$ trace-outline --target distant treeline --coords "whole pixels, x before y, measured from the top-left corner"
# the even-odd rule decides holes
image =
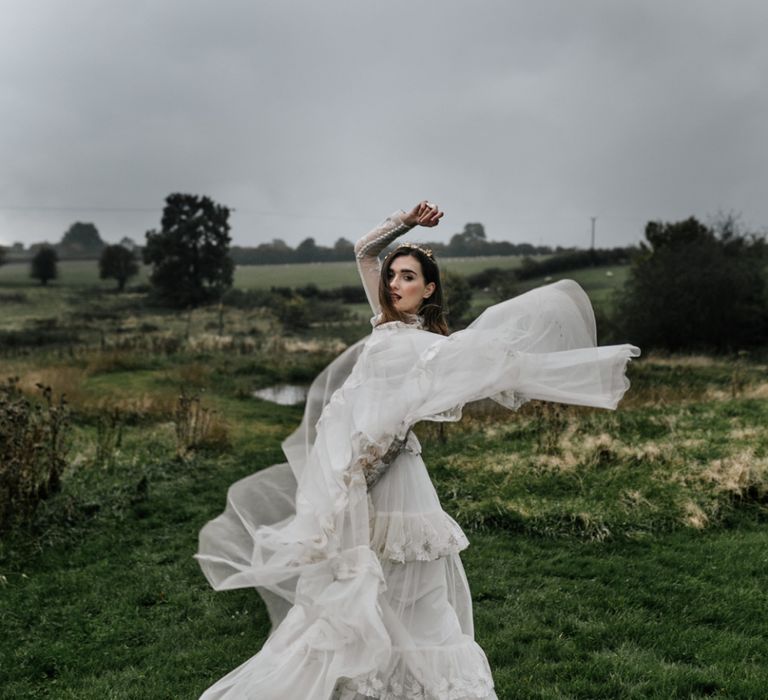
[[[232,246],[230,255],[236,264],[246,265],[349,261],[354,258],[354,243],[346,238],[339,238],[333,246],[328,247],[319,245],[311,237],[304,240],[293,249],[280,239],[254,247]],[[549,246],[535,246],[529,243],[514,243],[506,241],[487,241],[482,223],[470,223],[465,226],[464,231],[453,235],[448,242],[430,242],[422,244],[431,248],[438,257],[464,257],[520,255],[527,256],[550,254],[567,250],[560,247],[554,249]]]
[[[343,262],[354,260],[354,243],[342,236],[331,246],[318,245],[312,236],[301,241],[294,249],[280,238],[255,246],[231,246],[229,253],[235,265],[257,265],[318,262]],[[565,252],[572,249],[542,245],[487,240],[483,225],[479,223],[465,224],[464,232],[452,235],[448,242],[438,241],[422,244],[430,247],[438,257],[520,256],[548,255]],[[97,259],[106,245],[93,224],[77,222],[70,227],[59,243],[50,244],[56,251],[60,259]],[[15,243],[5,250],[8,261],[30,260],[40,248],[49,244],[45,243],[33,244],[26,249],[22,243]],[[119,243],[135,253],[137,259],[141,259],[142,247],[131,239],[125,238]]]
[[[104,250],[109,244],[102,239],[94,223],[75,222],[68,229],[58,243],[38,242],[26,247],[20,242],[15,242],[10,246],[0,250],[0,264],[4,261],[11,262],[31,261],[42,249],[50,249],[55,250],[58,260],[98,260]],[[125,237],[118,244],[134,253],[138,260],[141,256],[141,249],[132,239]]]

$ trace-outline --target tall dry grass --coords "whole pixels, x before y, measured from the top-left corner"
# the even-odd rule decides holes
[[[49,386],[37,385],[39,400],[35,401],[28,399],[19,386],[17,378],[11,378],[0,386],[0,528],[29,516],[35,510],[39,502],[59,490],[69,444],[69,412],[66,402],[60,397],[56,401]]]
[[[210,409],[202,405],[201,398],[197,395],[189,395],[183,389],[177,399],[174,414],[174,421],[176,440],[176,453],[178,458],[185,459],[197,450],[223,450],[230,446],[229,429],[227,424],[216,410]]]

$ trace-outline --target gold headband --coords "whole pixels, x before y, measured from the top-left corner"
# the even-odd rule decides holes
[[[435,262],[433,252],[430,248],[425,247],[415,243],[403,242],[394,248],[385,258],[385,260],[398,251],[402,249],[416,249],[420,251],[424,254],[433,262]]]

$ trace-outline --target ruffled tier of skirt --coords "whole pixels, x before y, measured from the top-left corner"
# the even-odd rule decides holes
[[[202,697],[206,700],[240,700],[253,697],[323,698],[337,658],[345,657],[346,668],[368,668],[364,673],[339,675],[331,698],[342,700],[373,698],[381,700],[495,700],[493,682],[486,656],[474,640],[471,595],[459,553],[469,544],[459,525],[443,511],[420,454],[402,452],[369,494],[370,547],[356,548],[334,562],[320,562],[309,576],[300,577],[291,590],[257,586],[268,606],[274,630],[260,652],[214,684]],[[293,482],[287,465],[278,465],[240,480],[229,489],[226,511],[201,532],[200,562],[211,583],[218,587],[242,587],[254,575],[252,534],[267,520],[277,524],[291,518]],[[316,676],[316,686],[306,682]]]
[[[496,698],[490,670],[483,650],[469,637],[462,642],[452,645],[406,649],[393,648],[389,664],[374,673],[340,683],[335,697],[339,700],[360,700],[372,698],[379,700],[490,700]]]

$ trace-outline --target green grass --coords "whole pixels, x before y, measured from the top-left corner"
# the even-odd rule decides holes
[[[476,533],[463,557],[474,596],[477,638],[488,654],[500,698],[663,698],[718,697],[759,698],[768,678],[763,660],[768,650],[768,625],[763,614],[768,528],[744,526],[737,531],[718,531],[705,536],[675,533],[642,543],[581,544],[568,540],[546,540],[505,533]],[[256,652],[266,637],[269,621],[254,591],[212,593],[191,558],[198,527],[221,507],[223,489],[228,481],[249,471],[255,464],[207,465],[203,462],[151,478],[147,496],[136,500],[119,516],[99,516],[80,527],[79,537],[47,546],[41,554],[24,556],[23,565],[3,569],[6,581],[0,606],[4,633],[0,648],[8,665],[2,698],[195,698],[211,683]]]
[[[579,544],[565,540],[544,540],[503,534],[476,536],[465,557],[474,594],[476,623],[494,673],[500,699],[629,698],[762,698],[768,679],[768,669],[762,662],[768,650],[768,624],[763,613],[768,526],[744,526],[736,531],[720,531],[693,537],[686,532],[671,533],[643,543]]]
[[[61,287],[71,287],[96,286],[111,290],[117,286],[114,280],[100,280],[99,275],[98,262],[94,260],[63,260],[57,264],[58,274],[56,279],[49,282],[49,286],[56,288]],[[41,287],[40,282],[30,277],[29,272],[30,267],[28,262],[13,262],[0,267],[0,287],[22,288],[35,287]],[[148,279],[149,267],[142,265],[139,274],[130,280],[130,284],[145,283]]]
[[[737,387],[729,362],[694,358],[632,364],[633,390],[619,413],[529,407],[517,414],[477,405],[460,424],[419,426],[426,460],[445,508],[460,521],[473,544],[463,555],[474,600],[477,639],[488,653],[501,698],[761,698],[768,674],[762,660],[768,650],[764,604],[768,534],[765,499],[767,441],[764,366],[745,365]],[[301,411],[246,398],[237,392],[271,371],[265,361],[219,353],[200,358],[172,357],[129,371],[96,362],[83,370],[81,402],[166,394],[194,378],[208,406],[215,407],[230,425],[231,446],[184,461],[174,459],[173,425],[161,414],[124,427],[123,442],[107,465],[95,463],[96,428],[90,419],[77,420],[71,462],[61,493],[40,507],[32,524],[5,535],[0,550],[1,698],[195,698],[212,682],[258,651],[268,631],[266,612],[254,591],[212,592],[192,559],[200,526],[220,511],[230,482],[282,459],[279,442],[299,421]],[[311,377],[328,357],[297,352],[294,371]],[[38,370],[28,358],[21,374]],[[62,364],[48,378],[66,377]],[[693,500],[701,512],[685,508]]]
[[[417,426],[426,460],[443,505],[463,526],[473,545],[463,554],[475,606],[476,637],[489,655],[500,699],[765,698],[768,628],[764,613],[768,571],[768,387],[765,364],[710,357],[649,357],[631,364],[632,389],[617,413],[529,404],[516,414],[483,403],[470,408],[461,424]],[[301,409],[278,407],[250,398],[252,389],[282,381],[308,382],[333,355],[335,328],[313,329],[309,342],[277,336],[271,320],[259,312],[226,310],[224,333],[251,345],[218,346],[218,310],[201,308],[190,315],[145,307],[141,295],[115,295],[84,266],[48,290],[8,276],[11,266],[0,267],[0,293],[21,291],[27,300],[4,303],[0,331],[28,332],[38,322],[75,331],[83,338],[80,346],[27,347],[3,358],[0,378],[17,373],[28,390],[39,380],[67,393],[74,412],[73,443],[62,492],[42,503],[32,522],[1,535],[0,552],[0,699],[194,698],[217,679],[259,650],[269,629],[265,609],[254,591],[212,592],[193,559],[199,527],[222,510],[227,487],[237,479],[283,459],[279,443],[300,421]],[[176,459],[172,411],[180,387],[199,392],[226,425],[229,441],[184,461]],[[612,278],[601,268],[567,273],[586,287],[592,299],[607,302],[627,270],[616,267]],[[108,409],[117,407],[123,419],[123,440],[105,462],[97,461],[98,423]],[[301,285],[306,265],[276,284]],[[336,277],[326,277],[325,286],[344,284]],[[470,260],[482,269],[498,262]],[[479,293],[476,308],[492,300]],[[151,344],[168,336],[172,345]]]

